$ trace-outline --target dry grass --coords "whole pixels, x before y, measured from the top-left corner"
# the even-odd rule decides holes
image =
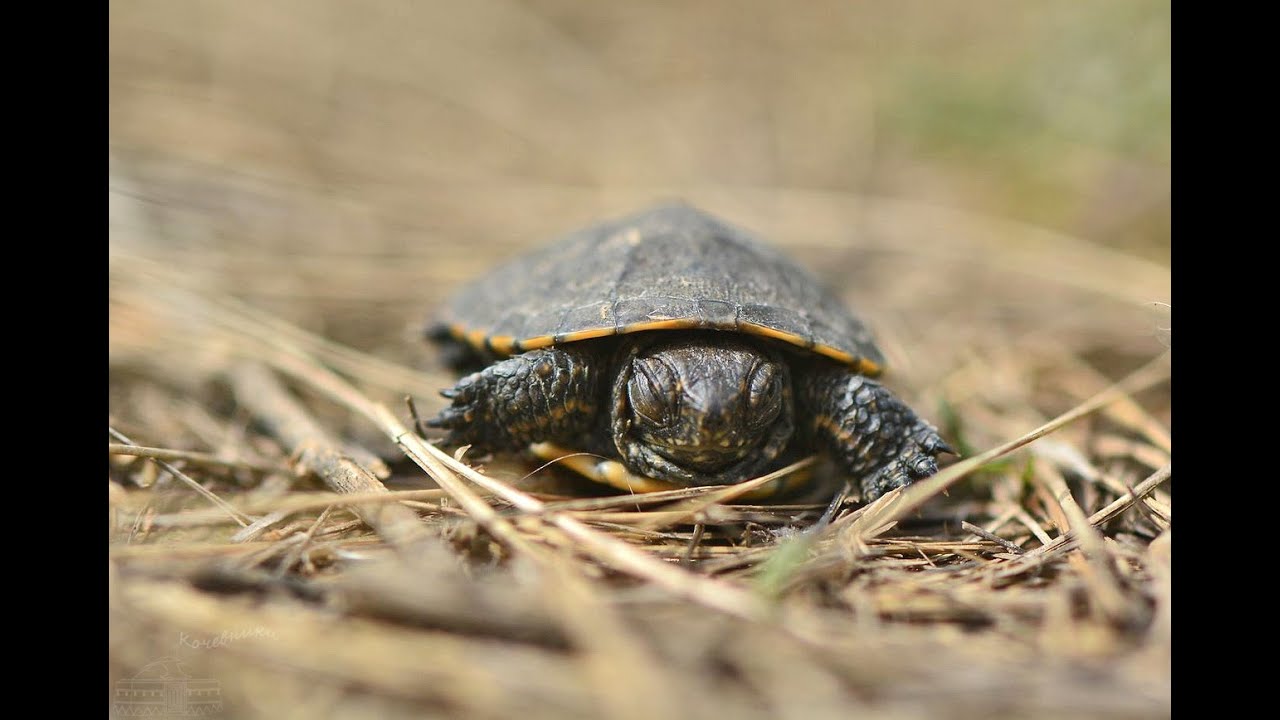
[[[113,2],[110,318],[110,651],[113,692],[142,677],[159,687],[211,682],[225,717],[867,717],[1163,717],[1171,711],[1167,5],[1051,2],[1017,14],[1009,3],[816,4],[806,13],[781,3],[615,4],[496,0],[468,4],[273,2],[237,10],[226,4]],[[873,503],[751,504],[715,487],[634,497],[600,496],[557,471],[506,458],[455,457],[414,434],[404,395],[429,414],[452,379],[415,332],[448,292],[500,259],[590,221],[680,196],[774,241],[833,284],[874,326],[890,361],[889,383],[963,452],[936,477]]]

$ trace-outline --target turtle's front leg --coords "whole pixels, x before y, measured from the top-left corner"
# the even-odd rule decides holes
[[[879,383],[843,367],[824,365],[804,374],[798,384],[801,412],[800,425],[806,428],[818,447],[830,453],[844,470],[859,480],[865,501],[870,501],[897,487],[902,487],[937,472],[936,454],[954,452],[941,438],[934,427],[920,418],[905,404]]]
[[[451,389],[441,393],[453,403],[425,424],[450,431],[446,441],[450,444],[471,444],[483,450],[517,450],[536,442],[548,441],[570,443],[591,429],[600,400],[598,362],[594,355],[574,346],[555,346],[510,357],[462,379]]]

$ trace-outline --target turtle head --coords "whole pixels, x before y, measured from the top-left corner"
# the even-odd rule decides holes
[[[792,432],[791,382],[786,365],[773,355],[726,332],[661,340],[631,352],[615,384],[614,438],[620,452],[632,469],[652,477],[684,484],[729,484],[748,479],[774,459],[783,450]]]

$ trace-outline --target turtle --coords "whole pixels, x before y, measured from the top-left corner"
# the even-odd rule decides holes
[[[937,472],[937,455],[954,452],[934,428],[877,380],[886,363],[867,326],[809,272],[752,234],[686,203],[670,203],[588,227],[502,265],[460,289],[428,325],[428,336],[448,348],[455,368],[480,368],[441,393],[450,403],[426,425],[448,431],[445,443],[501,453],[529,448],[548,458],[575,449],[604,459],[569,463],[595,480],[633,492],[740,483],[814,452],[828,457],[870,500]]]

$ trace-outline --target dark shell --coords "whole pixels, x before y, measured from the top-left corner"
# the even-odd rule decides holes
[[[866,327],[810,273],[749,234],[690,206],[672,204],[587,228],[501,266],[461,290],[447,307],[442,320],[457,337],[505,355],[559,343],[647,330],[678,329],[718,329],[771,337],[826,355],[873,375],[879,372],[884,360]]]

